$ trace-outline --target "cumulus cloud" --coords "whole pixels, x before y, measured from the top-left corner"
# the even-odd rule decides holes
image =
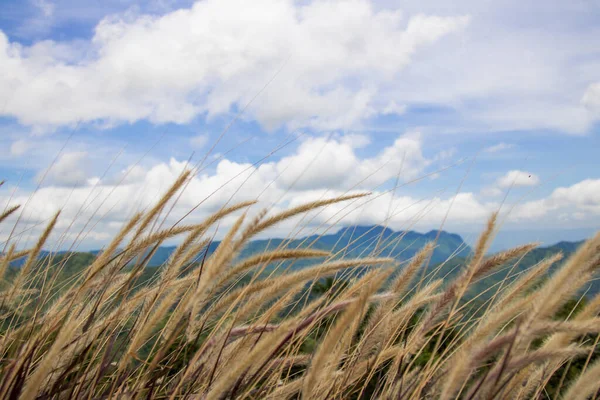
[[[555,223],[570,220],[580,224],[600,220],[600,180],[585,180],[568,187],[557,188],[549,196],[508,207],[495,200],[486,200],[469,191],[446,195],[429,193],[418,196],[404,191],[394,194],[381,184],[387,180],[394,180],[400,171],[401,179],[419,177],[429,173],[437,161],[422,154],[422,137],[415,132],[399,136],[391,145],[372,156],[362,157],[355,151],[366,143],[356,135],[335,135],[329,138],[313,137],[306,139],[287,157],[257,165],[222,159],[213,170],[205,170],[192,178],[166,222],[173,223],[192,208],[198,206],[188,222],[199,221],[228,202],[259,200],[259,205],[251,209],[250,216],[265,206],[273,212],[308,201],[370,190],[372,196],[351,202],[332,206],[314,213],[309,218],[292,220],[264,234],[268,236],[284,236],[308,222],[311,228],[355,224],[386,224],[394,229],[414,229],[422,231],[438,228],[443,221],[446,230],[477,229],[490,213],[499,209],[508,214],[508,224]],[[69,229],[62,238],[75,240],[82,229],[81,239],[87,248],[102,246],[135,211],[147,209],[156,202],[187,165],[187,161],[174,159],[145,166],[135,164],[106,179],[90,178],[84,173],[86,152],[66,152],[48,173],[41,188],[33,194],[21,188],[2,193],[0,199],[3,204],[27,204],[21,222],[38,230],[58,209],[62,211],[59,229]],[[522,186],[540,179],[535,175],[515,170],[500,178],[495,188],[514,182]],[[220,224],[221,234],[234,222],[232,217]],[[27,234],[38,232],[34,229]]]
[[[37,175],[37,179],[43,183],[46,183],[59,186],[77,186],[84,185],[88,179],[88,169],[85,161],[87,157],[88,153],[84,151],[66,152],[52,165],[45,171],[43,171]]]
[[[0,102],[6,105],[2,113],[15,117],[25,125],[66,125],[78,122],[105,120],[115,123],[146,119],[158,123],[170,122],[184,123],[199,115],[214,115],[245,106],[261,87],[278,75],[248,111],[264,126],[273,128],[281,125],[329,128],[347,127],[373,114],[384,111],[389,104],[379,104],[377,93],[402,70],[419,50],[464,27],[469,19],[465,16],[444,17],[420,14],[406,18],[397,10],[377,10],[367,0],[340,0],[299,4],[292,1],[262,0],[251,2],[240,0],[209,0],[195,3],[191,8],[178,10],[161,16],[141,15],[118,15],[104,18],[96,27],[90,43],[91,51],[83,55],[80,47],[61,42],[41,41],[29,46],[12,42],[0,31]]]
[[[504,151],[515,147],[514,144],[502,142],[499,143],[485,148],[482,150],[487,153],[496,153]]]
[[[539,184],[540,180],[538,176],[529,172],[517,170],[511,170],[497,180],[496,184],[500,188],[518,187],[533,186]]]
[[[516,219],[537,219],[551,214],[556,215],[560,213],[570,219],[582,220],[585,216],[600,216],[600,179],[587,179],[568,187],[561,187],[557,188],[546,198],[528,202],[516,207],[513,217]]]
[[[598,43],[587,39],[600,36],[599,24],[586,24],[590,15],[599,15],[600,3],[588,2],[581,6],[571,2],[532,0],[525,3],[515,0],[485,2],[470,0],[455,0],[450,3],[437,0],[406,0],[401,3],[405,12],[448,13],[469,13],[472,17],[468,28],[460,35],[451,35],[429,48],[413,60],[402,73],[403,78],[393,82],[381,96],[392,100],[415,107],[420,116],[421,105],[434,105],[441,113],[434,113],[427,123],[438,131],[463,132],[500,132],[543,129],[576,134],[588,133],[599,117],[579,101],[591,83],[600,81]]]
[[[494,184],[483,188],[481,191],[482,196],[493,197],[498,196],[505,193],[506,189],[513,188],[532,186],[538,185],[540,182],[540,178],[536,175],[529,172],[517,170],[511,170],[496,180]]]
[[[296,154],[281,159],[278,163],[264,165],[264,169],[273,168],[282,184],[292,186],[297,189],[318,188],[340,188],[361,187],[375,187],[399,175],[404,180],[412,179],[422,174],[426,167],[430,165],[433,161],[423,156],[421,134],[414,132],[399,136],[391,146],[382,149],[380,153],[370,158],[359,159],[355,152],[355,148],[363,146],[365,141],[352,135],[350,139],[320,138],[311,138],[305,141],[300,145]]]

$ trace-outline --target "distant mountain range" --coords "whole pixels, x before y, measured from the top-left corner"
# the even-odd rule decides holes
[[[438,272],[438,276],[453,276],[466,261],[472,249],[464,242],[461,236],[443,231],[431,231],[427,233],[420,233],[412,231],[396,231],[380,226],[351,226],[340,229],[337,233],[322,235],[313,235],[302,238],[292,239],[277,238],[256,240],[248,243],[240,255],[241,258],[282,247],[289,248],[310,248],[328,251],[338,258],[357,258],[375,255],[385,257],[391,257],[401,261],[409,260],[427,243],[437,239],[437,245],[433,253],[429,267],[431,269],[444,262],[442,270]],[[572,242],[562,241],[551,246],[536,248],[528,254],[515,266],[509,269],[501,269],[496,273],[478,282],[474,291],[482,291],[506,277],[509,272],[515,274],[532,266],[547,256],[562,252],[568,258],[584,241]],[[66,276],[82,270],[91,262],[99,251],[71,253],[63,271]],[[177,246],[165,246],[158,248],[148,264],[151,267],[158,267],[166,262]],[[286,262],[284,268],[299,269],[320,261],[312,259]],[[588,293],[600,293],[600,281],[594,281]],[[217,248],[220,242],[216,241],[210,244],[208,252],[210,254]],[[24,263],[25,258],[12,262],[12,267],[19,267]],[[67,252],[59,252],[52,255],[57,260],[65,256]],[[154,268],[149,268],[148,275],[154,274]],[[50,252],[43,252],[40,257],[49,256]]]
[[[385,257],[392,257],[402,261],[412,258],[424,245],[437,239],[436,247],[431,258],[431,264],[437,264],[452,258],[458,261],[467,257],[470,253],[471,249],[458,234],[435,230],[425,233],[420,233],[413,231],[396,231],[382,226],[375,225],[371,226],[351,226],[340,229],[337,233],[321,235],[313,235],[305,237],[291,239],[275,238],[250,241],[243,250],[240,256],[244,257],[280,247],[293,248],[310,248],[327,251],[339,257],[355,258],[375,255]],[[533,258],[534,253],[540,255],[562,251],[567,255],[573,252],[583,241],[571,242],[563,241],[550,246],[536,249],[527,256]],[[149,267],[157,267],[165,263],[177,247],[173,246],[163,246],[158,248],[148,263]],[[219,246],[220,241],[213,241],[209,247],[209,255]],[[11,265],[18,267],[26,260],[20,258]],[[100,250],[93,250],[81,253],[99,254]],[[51,253],[43,250],[41,257],[46,257]],[[59,250],[56,255],[66,253]]]
[[[352,226],[343,228],[336,233],[323,235],[314,235],[301,238],[289,239],[275,238],[250,241],[239,256],[243,257],[278,248],[282,246],[288,248],[309,248],[328,251],[335,255],[354,258],[376,255],[384,257],[392,257],[402,261],[412,258],[426,243],[434,240],[438,235],[438,231],[431,231],[424,234],[412,231],[396,231],[380,226]],[[465,257],[472,251],[459,235],[441,231],[437,242],[437,246],[432,256],[432,263],[442,262],[451,256],[458,257]],[[148,266],[159,266],[166,262],[177,246],[165,246],[159,248],[149,262]],[[209,246],[209,254],[217,248],[220,242],[216,241]],[[295,267],[302,266],[302,263],[296,262]]]

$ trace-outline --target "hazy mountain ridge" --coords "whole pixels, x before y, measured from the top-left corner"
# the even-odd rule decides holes
[[[312,235],[291,240],[278,238],[256,240],[248,243],[239,256],[243,258],[282,246],[289,248],[302,248],[306,247],[329,251],[337,257],[355,258],[370,256],[376,253],[380,256],[391,257],[404,261],[411,258],[428,242],[433,241],[438,237],[437,245],[428,268],[431,270],[444,263],[437,276],[443,276],[447,274],[449,278],[456,274],[468,260],[471,249],[463,240],[460,235],[442,231],[432,231],[425,233],[410,231],[395,231],[382,226],[348,226],[335,233],[323,235]],[[584,241],[572,242],[562,241],[553,245],[534,249],[511,268],[501,269],[475,284],[473,293],[476,294],[485,290],[506,277],[509,273],[514,275],[534,265],[548,256],[561,252],[568,258]],[[42,252],[39,258],[46,259],[51,254],[53,261],[44,265],[53,265],[62,264],[62,277],[68,277],[80,272],[93,261],[99,250],[86,252]],[[148,266],[157,267],[165,263],[177,246],[158,247]],[[283,263],[283,268],[300,269],[321,260],[309,259]],[[600,282],[593,282],[588,293],[596,293],[600,291]],[[209,255],[217,248],[220,242],[216,241],[209,244]],[[150,268],[143,273],[148,278],[156,273],[156,268]],[[12,267],[20,267],[25,261],[25,257],[12,263]],[[67,263],[59,263],[65,257],[69,257]]]
[[[278,238],[260,239],[249,242],[242,251],[241,258],[283,246],[287,248],[310,248],[328,251],[338,256],[351,257],[358,257],[369,256],[376,252],[385,257],[393,257],[400,260],[406,260],[414,256],[418,250],[422,248],[425,243],[435,240],[438,235],[438,231],[431,231],[423,234],[413,231],[395,231],[382,226],[356,226],[344,227],[335,233],[322,235],[312,235],[304,237],[291,239]],[[432,257],[432,263],[439,263],[451,256],[466,257],[470,253],[470,248],[459,235],[442,231],[440,231],[437,246]],[[177,246],[164,246],[159,248],[149,262],[149,266],[158,266],[166,262]],[[219,241],[210,243],[209,250],[209,255],[219,246]],[[299,267],[304,263],[295,262],[295,266]]]
[[[310,248],[328,251],[338,256],[351,257],[369,256],[376,252],[380,256],[396,258],[400,260],[405,260],[409,259],[428,242],[437,240],[435,250],[431,259],[431,264],[438,264],[452,257],[456,263],[469,256],[471,249],[458,234],[442,231],[433,230],[426,233],[421,233],[413,231],[396,231],[380,225],[365,226],[361,225],[343,227],[335,233],[320,235],[313,235],[292,239],[278,238],[260,239],[249,242],[242,251],[240,256],[244,257],[283,246],[290,248]],[[561,251],[567,255],[575,251],[583,242],[561,241],[555,244],[535,249],[525,257],[529,262],[538,261],[548,255]],[[147,264],[151,267],[156,267],[165,263],[178,246],[160,246]],[[44,258],[52,254],[56,256],[70,253],[66,251],[51,252],[42,250],[39,257]],[[221,242],[215,241],[209,244],[209,255],[213,252]],[[77,253],[97,255],[101,250],[71,252]],[[24,257],[12,263],[12,266],[21,266],[25,261]]]

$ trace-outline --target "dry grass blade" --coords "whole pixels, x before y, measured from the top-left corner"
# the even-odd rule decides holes
[[[7,209],[1,214],[0,215],[0,223],[2,222],[20,208],[20,205],[15,205],[11,207],[10,207]]]
[[[589,368],[573,382],[562,398],[572,400],[583,400],[587,399],[595,393],[600,387],[600,381],[598,378],[600,375],[600,360],[599,360]]]
[[[252,294],[257,293],[265,300],[297,284],[310,280],[314,280],[326,277],[337,272],[345,269],[366,266],[370,266],[395,262],[395,260],[390,258],[362,258],[364,259],[343,260],[326,263],[275,278],[258,281],[245,287],[233,290],[227,295],[218,301],[211,309],[212,312],[217,312],[235,303]]]
[[[246,232],[242,240],[246,240],[251,237],[282,221],[286,220],[300,214],[322,207],[349,200],[357,199],[369,195],[369,193],[361,193],[363,194],[348,195],[330,199],[311,202],[282,212],[266,219],[261,222],[259,222]]]
[[[8,298],[9,303],[13,298],[15,293],[21,290],[24,281],[34,266],[38,261],[39,254],[55,226],[61,211],[58,211],[53,217],[46,227],[44,231],[39,238],[34,247],[28,254],[28,257],[25,263],[21,268],[17,276],[11,284],[10,294]]]
[[[339,362],[340,356],[347,350],[354,335],[367,310],[368,299],[379,287],[389,275],[390,271],[373,271],[355,283],[355,290],[361,291],[357,301],[350,305],[337,320],[334,325],[324,338],[312,359],[304,380],[302,393],[304,398],[326,398],[334,382],[332,378]]]

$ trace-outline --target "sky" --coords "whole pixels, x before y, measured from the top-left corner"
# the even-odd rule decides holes
[[[250,214],[267,207],[272,212],[317,199],[349,193],[371,192],[367,198],[333,206],[281,225],[265,234],[282,237],[335,230],[349,224],[384,224],[393,229],[425,232],[439,228],[458,233],[471,243],[494,210],[501,213],[497,249],[526,240],[542,240],[545,244],[585,238],[600,226],[600,32],[600,3],[594,0],[416,1],[329,0],[325,1],[257,0],[152,1],[120,0],[3,0],[0,16],[0,177],[6,181],[0,190],[2,208],[21,203],[22,209],[0,227],[0,241],[12,237],[19,247],[29,246],[57,210],[62,210],[55,242],[57,248],[93,249],[102,247],[135,211],[149,208],[187,166],[197,171],[164,221],[174,222],[194,208],[188,219],[197,222],[225,204],[258,199]],[[232,215],[219,226],[219,236],[238,218]]]

